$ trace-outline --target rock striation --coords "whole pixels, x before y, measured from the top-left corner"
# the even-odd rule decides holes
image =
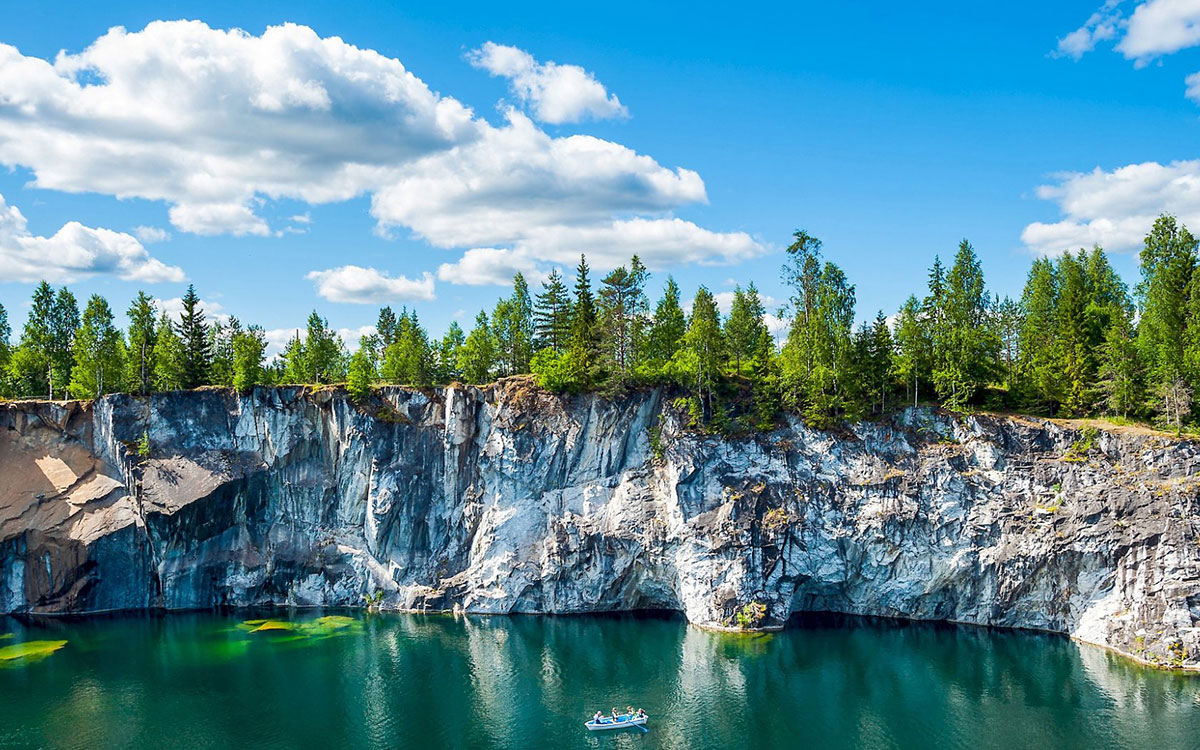
[[[368,405],[357,405],[337,389],[261,388],[244,395],[217,389],[61,403],[22,402],[0,405],[0,613],[80,613],[125,609],[268,605],[361,606],[369,598],[383,608],[501,613],[568,613],[640,609],[678,609],[697,625],[729,628],[748,615],[754,628],[780,627],[794,611],[823,611],[1049,630],[1108,647],[1149,663],[1200,669],[1200,444],[1132,431],[1085,433],[1045,421],[908,409],[885,423],[863,423],[834,432],[810,430],[797,420],[769,433],[720,438],[685,429],[683,416],[659,390],[612,397],[551,395],[516,377],[487,387],[385,388]]]

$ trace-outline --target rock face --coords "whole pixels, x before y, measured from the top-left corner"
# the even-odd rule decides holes
[[[1200,445],[1148,435],[1078,432],[1046,422],[994,417],[952,417],[925,409],[907,410],[887,424],[864,423],[840,432],[813,431],[796,422],[771,433],[721,439],[684,430],[674,407],[656,390],[613,399],[552,396],[520,378],[483,388],[460,387],[423,391],[390,387],[362,408],[335,390],[259,389],[246,396],[219,390],[105,398],[92,404],[13,403],[0,406],[0,613],[47,613],[274,604],[360,606],[369,595],[383,608],[548,613],[660,608],[679,610],[700,626],[731,626],[746,605],[762,605],[755,627],[778,627],[795,611],[814,610],[1054,630],[1158,664],[1200,669],[1200,524],[1198,504]]]

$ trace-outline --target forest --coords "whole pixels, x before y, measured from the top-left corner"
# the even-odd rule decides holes
[[[585,257],[581,257],[570,286],[556,269],[535,292],[518,273],[510,294],[476,316],[469,332],[453,322],[440,338],[429,335],[414,310],[381,308],[375,328],[353,353],[315,310],[279,356],[268,359],[264,329],[235,319],[207,321],[194,287],[189,287],[176,317],[160,311],[153,297],[140,292],[127,309],[128,327],[121,331],[108,301],[95,294],[80,308],[71,290],[43,282],[34,290],[27,318],[15,344],[6,311],[0,304],[0,397],[10,398],[88,399],[116,391],[144,395],[211,385],[246,390],[258,385],[343,383],[361,401],[380,383],[424,387],[455,382],[480,383],[530,372],[541,386],[557,392],[617,392],[656,384],[676,388],[695,425],[720,429],[768,429],[786,414],[798,414],[815,427],[878,417],[903,406],[930,401],[952,409],[977,408],[1059,416],[1101,415],[1116,420],[1146,420],[1181,431],[1197,422],[1193,396],[1200,385],[1200,264],[1197,239],[1172,216],[1162,215],[1147,234],[1140,255],[1140,280],[1130,291],[1099,247],[1033,261],[1020,299],[990,295],[979,259],[970,243],[962,241],[948,266],[935,256],[925,289],[910,296],[893,317],[880,313],[856,327],[856,289],[839,266],[823,256],[821,241],[803,231],[795,231],[782,272],[791,294],[779,313],[787,327],[781,341],[769,330],[763,302],[753,281],[735,289],[729,314],[723,315],[711,290],[698,287],[687,312],[679,286],[668,276],[654,305],[647,294],[651,275],[637,257],[594,282]]]

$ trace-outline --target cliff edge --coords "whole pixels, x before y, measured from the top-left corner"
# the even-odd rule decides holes
[[[811,431],[796,421],[769,433],[723,439],[682,429],[681,417],[657,390],[615,398],[550,395],[521,378],[481,388],[460,386],[425,391],[386,387],[364,406],[339,391],[265,387],[244,395],[214,389],[64,403],[24,402],[0,404],[0,613],[80,613],[120,609],[264,605],[361,606],[369,598],[385,609],[557,613],[672,608],[703,627],[779,627],[792,612],[817,610],[1056,631],[1159,665],[1200,669],[1199,444],[1148,435],[1080,432],[1043,421],[985,416],[956,417],[925,409],[909,409],[885,424],[863,423],[839,432]]]

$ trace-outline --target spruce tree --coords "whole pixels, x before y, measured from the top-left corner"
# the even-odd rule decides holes
[[[647,305],[643,287],[649,274],[635,254],[628,269],[621,265],[603,278],[598,293],[598,314],[606,356],[617,382],[624,383],[630,379],[641,340],[644,334]]]
[[[697,291],[688,322],[688,327],[683,339],[683,350],[675,356],[681,365],[681,372],[687,376],[686,385],[691,388],[703,405],[704,419],[712,419],[714,403],[714,393],[720,374],[720,369],[726,355],[726,349],[721,327],[720,315],[714,297],[705,286],[701,286]]]
[[[1132,318],[1132,311],[1119,309],[1114,310],[1100,353],[1099,370],[1099,382],[1104,410],[1107,414],[1127,418],[1136,414],[1144,400],[1141,366]]]
[[[662,297],[656,306],[648,334],[645,339],[642,353],[638,356],[647,376],[652,378],[657,376],[665,365],[672,359],[679,348],[687,328],[687,321],[680,302],[680,289],[673,278],[668,277]]]
[[[981,387],[992,381],[997,376],[999,343],[990,324],[990,300],[986,290],[982,268],[972,246],[965,238],[960,244],[954,263],[945,277],[944,293],[938,294],[931,282],[931,296],[942,297],[943,301],[938,307],[941,312],[934,329],[934,362],[933,379],[939,398],[953,409],[967,404]]]
[[[1159,216],[1146,238],[1140,256],[1141,282],[1136,286],[1141,315],[1138,325],[1138,346],[1145,369],[1146,383],[1152,391],[1162,394],[1180,393],[1176,381],[1181,378],[1186,361],[1185,348],[1189,292],[1197,263],[1197,239],[1171,215]],[[1161,410],[1167,409],[1165,398],[1155,400],[1154,405]]]
[[[204,313],[200,306],[200,300],[193,285],[190,285],[182,299],[182,309],[176,329],[182,348],[182,388],[193,389],[208,383],[211,358],[208,333]]]
[[[543,291],[536,296],[534,311],[535,340],[537,349],[547,348],[557,354],[566,351],[568,341],[571,312],[570,293],[568,288],[563,282],[559,270],[554,268],[543,285]]]
[[[568,353],[568,366],[571,380],[576,387],[587,388],[598,382],[599,378],[597,318],[595,302],[590,285],[589,268],[585,256],[581,255],[581,259],[576,271]]]
[[[289,341],[282,354],[280,360],[281,365],[280,382],[293,385],[300,385],[312,383],[311,369],[308,363],[304,342],[298,329]]]
[[[156,314],[153,298],[140,290],[126,313],[129,320],[128,337],[128,355],[126,361],[125,382],[132,393],[144,396],[150,394],[154,387],[154,349],[158,331],[155,318]]]

